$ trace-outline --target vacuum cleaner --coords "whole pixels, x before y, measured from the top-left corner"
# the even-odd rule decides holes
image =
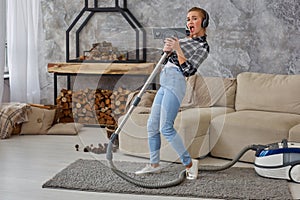
[[[300,143],[293,142],[289,142],[285,139],[284,139],[279,143],[268,144],[266,148],[256,151],[255,157],[255,161],[254,166],[256,173],[263,177],[265,177],[290,180],[300,184]]]
[[[272,178],[277,178],[291,180],[298,183],[300,182],[300,143],[287,142],[287,140],[282,140],[282,142],[268,145],[250,145],[245,147],[238,153],[234,159],[222,166],[202,166],[198,171],[219,171],[227,169],[233,166],[247,151],[251,150],[256,151],[255,168],[256,171],[260,176]],[[181,184],[186,178],[185,170],[183,170],[179,173],[179,177],[170,181],[158,183],[157,182],[153,183],[134,179],[118,169],[116,167],[113,162],[113,144],[134,109],[139,103],[148,86],[159,72],[162,64],[167,57],[167,53],[165,51],[153,71],[148,78],[146,82],[132,103],[130,107],[115,131],[111,136],[107,147],[106,156],[110,169],[121,178],[137,186],[150,189],[165,188],[175,186]]]

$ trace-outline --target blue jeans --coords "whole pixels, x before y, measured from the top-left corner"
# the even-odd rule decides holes
[[[164,136],[178,154],[182,163],[186,166],[191,163],[191,158],[183,143],[181,138],[174,128],[174,122],[178,112],[181,103],[185,94],[186,88],[186,83],[185,78],[182,73],[178,67],[164,67],[160,75],[160,87],[155,97],[151,110],[147,125],[149,147],[150,149],[150,163],[155,164],[159,163],[160,159],[160,153],[161,141],[160,132]]]

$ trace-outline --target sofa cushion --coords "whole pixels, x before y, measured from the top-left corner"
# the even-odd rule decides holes
[[[300,142],[300,124],[297,125],[293,127],[289,130],[289,137],[288,139],[289,141]]]
[[[206,135],[211,120],[215,117],[223,114],[228,113],[234,112],[234,109],[230,108],[222,107],[214,107],[210,108],[200,108],[186,109],[179,112],[175,120],[174,127],[178,132],[188,132],[188,135],[185,137],[191,137],[191,138],[199,136]],[[137,107],[130,116],[123,130],[129,135],[136,137],[140,137],[142,132],[147,132],[147,122],[151,108]],[[122,122],[123,117],[118,120]]]
[[[212,77],[203,77],[199,75],[195,75],[188,78],[187,82],[187,86],[186,93],[181,106],[182,109],[194,107],[210,107],[214,106],[227,107],[234,108],[235,102],[236,83],[236,79],[232,78]]]
[[[197,157],[205,155],[209,152],[208,143],[208,129],[211,119],[217,116],[225,113],[234,112],[234,109],[230,108],[220,107],[215,107],[211,108],[198,108],[186,109],[178,113],[174,126],[177,131],[182,138],[185,146],[187,147],[192,157]],[[149,115],[150,108],[137,107],[130,116],[121,131],[119,135],[119,147],[121,152],[133,155],[145,157],[149,157],[147,126],[147,122]],[[170,145],[169,145],[162,136],[162,144],[161,159],[164,160],[173,161],[177,156]],[[120,121],[124,120],[122,116],[119,120]]]
[[[47,135],[77,135],[83,126],[82,124],[78,123],[58,123],[54,125],[47,131]]]
[[[300,80],[300,75],[284,75],[266,74],[249,72],[245,72],[237,75],[237,87],[235,107],[237,111],[244,110],[253,110],[270,111],[292,113],[296,114],[300,114],[300,94],[299,90]]]
[[[55,118],[56,110],[52,109],[52,110],[45,109],[37,107],[31,106],[31,110],[28,111],[28,121],[23,123],[22,125],[20,134],[24,135],[29,134],[46,134],[49,128],[50,129],[51,128]]]
[[[253,111],[240,111],[238,112],[230,113],[225,116],[219,116],[213,119],[210,126],[210,146],[213,147],[212,154],[214,156],[233,159],[241,149],[248,145],[255,144],[267,144],[275,142],[279,142],[283,139],[288,139],[289,130],[294,126],[300,123],[300,115],[284,113],[275,112]],[[254,152],[247,152],[240,160],[254,162]]]

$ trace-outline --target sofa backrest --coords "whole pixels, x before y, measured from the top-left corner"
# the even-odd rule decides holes
[[[204,77],[199,75],[190,76],[187,81],[187,90],[181,105],[181,109],[191,108],[196,107],[211,107],[213,106],[234,108],[235,104],[236,82],[236,78],[208,77]],[[155,96],[157,91],[155,90],[147,90],[143,95],[140,102],[139,102],[138,106],[143,107],[151,107]],[[126,110],[129,108],[136,95],[139,93],[139,89],[138,91],[134,91],[129,94],[127,100],[126,106]]]
[[[200,107],[210,107],[214,106],[234,108],[235,102],[236,82],[235,78],[211,77],[204,77],[198,74],[188,78],[187,83],[187,88],[185,96],[182,103],[181,108]]]
[[[265,111],[284,112],[289,113],[300,114],[300,75],[280,75],[259,73],[249,72],[243,72],[237,76],[237,88],[236,95],[235,108],[237,111],[242,110],[258,110]]]

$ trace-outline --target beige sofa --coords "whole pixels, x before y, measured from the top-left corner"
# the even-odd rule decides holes
[[[213,156],[232,159],[244,146],[251,144],[267,144],[280,141],[284,138],[295,141],[300,141],[300,75],[276,75],[246,72],[238,75],[236,79],[213,77],[202,77],[198,75],[190,77],[187,82],[187,91],[180,110],[175,121],[175,127],[182,138],[192,157],[203,157],[211,153]],[[119,137],[119,145],[120,151],[126,154],[148,158],[149,156],[147,133],[146,127],[151,105],[155,92],[144,94],[141,102],[131,115],[120,132]],[[162,137],[161,156],[161,160],[172,161],[178,161],[178,157],[173,149]],[[248,152],[241,160],[253,162],[254,158],[254,152]],[[127,99],[129,103],[134,95]],[[123,117],[118,120],[122,121]]]
[[[252,73],[242,73],[237,76],[237,88],[235,106],[236,112],[231,113],[221,117],[217,117],[212,120],[209,130],[211,146],[215,146],[210,153],[214,156],[226,158],[232,158],[245,146],[251,144],[267,144],[280,141],[285,138],[291,141],[296,141],[300,142],[300,75],[279,75]],[[255,157],[253,152],[249,152],[243,156],[241,160],[246,161],[253,162]]]

